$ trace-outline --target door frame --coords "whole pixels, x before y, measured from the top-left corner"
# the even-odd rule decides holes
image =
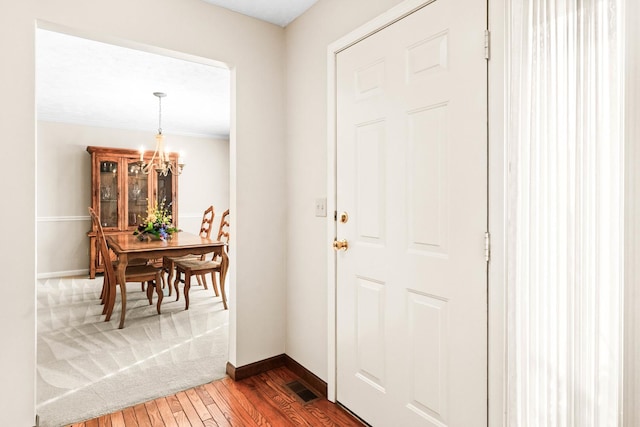
[[[487,287],[488,315],[488,367],[488,415],[487,426],[504,426],[507,419],[506,414],[507,381],[506,332],[506,273],[505,242],[506,238],[505,191],[506,180],[505,119],[505,37],[506,7],[505,0],[487,0],[487,26],[491,31],[491,50],[488,65],[488,176],[488,229],[491,234],[491,260],[488,267]],[[356,43],[392,24],[415,11],[437,0],[405,0],[381,15],[330,44],[327,49],[327,219],[326,227],[327,281],[327,392],[329,401],[335,402],[337,393],[336,290],[336,254],[331,244],[337,234],[337,223],[334,218],[337,208],[337,177],[336,154],[337,150],[336,115],[336,55]]]

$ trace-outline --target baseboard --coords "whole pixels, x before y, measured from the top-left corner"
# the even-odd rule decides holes
[[[229,377],[235,381],[241,380],[285,365],[285,355],[281,354],[264,360],[255,362],[241,367],[234,367],[229,361],[227,364],[226,372]]]
[[[37,274],[37,280],[46,279],[64,277],[70,277],[83,276],[87,277],[89,274],[89,269],[81,269],[79,270],[72,270],[52,272],[42,273]]]
[[[327,383],[314,374],[289,356],[285,354],[281,354],[267,359],[239,367],[234,367],[231,363],[227,362],[226,372],[229,377],[235,381],[241,380],[282,366],[285,366],[300,378],[308,386],[320,396],[326,398],[327,396]]]
[[[88,215],[83,215],[81,216],[60,216],[38,217],[36,222],[67,222],[82,221],[82,222],[91,220],[91,217]]]
[[[316,392],[317,394],[326,399],[327,397],[327,383],[314,374],[289,356],[285,354],[285,366],[295,374],[300,377],[300,379]]]

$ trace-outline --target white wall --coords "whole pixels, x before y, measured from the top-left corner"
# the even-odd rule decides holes
[[[627,38],[626,91],[627,95],[625,165],[626,170],[625,193],[625,301],[624,355],[623,378],[624,383],[623,422],[624,427],[635,427],[640,425],[640,358],[640,167],[640,31],[637,26],[637,22],[640,17],[640,3],[636,0],[628,0],[625,8]]]
[[[37,24],[51,23],[50,30],[68,28],[72,34],[135,47],[143,45],[189,54],[231,64],[234,87],[232,108],[236,111],[230,143],[231,203],[235,250],[231,252],[230,288],[231,312],[230,336],[238,336],[230,345],[230,363],[240,366],[285,352],[285,296],[284,244],[266,244],[280,241],[284,231],[285,194],[283,161],[285,157],[284,108],[284,32],[282,28],[218,8],[200,0],[115,0],[107,1],[61,0],[8,2],[3,0],[0,15],[0,94],[0,130],[2,151],[8,161],[2,173],[5,179],[0,220],[3,230],[0,246],[1,269],[0,292],[9,303],[0,312],[0,333],[3,343],[0,359],[0,425],[23,427],[34,425],[35,403],[35,292],[36,270],[36,140],[34,66],[35,29]]]
[[[286,28],[287,110],[287,233],[287,324],[286,353],[327,382],[327,248],[333,236],[327,236],[326,220],[333,217],[331,212],[326,218],[315,217],[314,204],[315,198],[327,196],[327,51],[328,45],[401,2],[400,0],[321,0]]]
[[[0,223],[3,229],[0,245],[0,267],[2,274],[0,281],[0,291],[10,304],[0,311],[0,334],[3,348],[0,352],[0,385],[0,424],[10,426],[34,426],[35,314],[35,167],[34,61],[33,46],[35,40],[32,14],[28,2],[11,6],[3,0],[0,18],[0,88],[3,98],[0,108],[0,132],[3,136],[0,143],[3,152],[12,159],[4,168],[5,181],[0,211]]]
[[[37,156],[38,162],[37,193],[37,250],[38,260],[37,271],[39,277],[87,274],[89,266],[89,246],[86,234],[91,227],[87,209],[91,202],[91,156],[86,150],[87,145],[122,148],[138,149],[141,145],[153,150],[155,130],[143,131],[126,130],[39,121],[37,131]],[[216,213],[214,223],[229,206],[229,140],[165,134],[166,143],[185,153],[186,166],[179,178],[179,209],[178,226],[184,230],[194,232],[199,230],[203,210],[213,203]]]

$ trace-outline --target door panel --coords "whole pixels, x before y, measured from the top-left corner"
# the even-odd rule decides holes
[[[408,295],[408,342],[411,386],[408,407],[425,418],[430,417],[442,422],[448,419],[447,413],[448,389],[447,379],[448,345],[448,322],[447,301],[410,291]]]
[[[384,357],[385,353],[384,310],[385,305],[384,290],[384,284],[367,278],[357,277],[357,298],[356,303],[357,323],[357,376],[379,390],[384,392],[385,386],[385,362]]]
[[[409,247],[414,250],[441,253],[446,254],[446,229],[445,225],[447,216],[445,197],[447,193],[445,186],[446,182],[447,148],[445,121],[447,116],[447,105],[443,104],[408,113],[407,164],[407,190]],[[428,139],[421,139],[422,135],[428,135]]]
[[[385,123],[381,121],[374,123],[358,126],[356,138],[356,164],[355,164],[358,224],[358,236],[361,241],[365,242],[383,244],[384,240],[384,228],[386,211],[385,194],[385,164],[386,142],[384,134]]]
[[[349,221],[337,224],[337,237],[349,241],[349,249],[336,253],[337,279],[337,400],[372,425],[433,426],[486,426],[487,321],[486,262],[484,258],[484,236],[487,220],[487,162],[486,63],[482,52],[487,5],[473,0],[437,0],[337,54],[337,210],[349,213]]]

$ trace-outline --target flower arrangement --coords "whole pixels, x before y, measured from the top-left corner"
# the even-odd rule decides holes
[[[154,206],[149,205],[147,209],[147,216],[142,221],[136,230],[133,234],[138,236],[138,240],[144,240],[154,236],[162,240],[165,240],[171,236],[175,232],[179,231],[172,223],[172,218],[169,208],[171,204],[165,206],[166,201],[164,198],[160,204],[156,202]]]

